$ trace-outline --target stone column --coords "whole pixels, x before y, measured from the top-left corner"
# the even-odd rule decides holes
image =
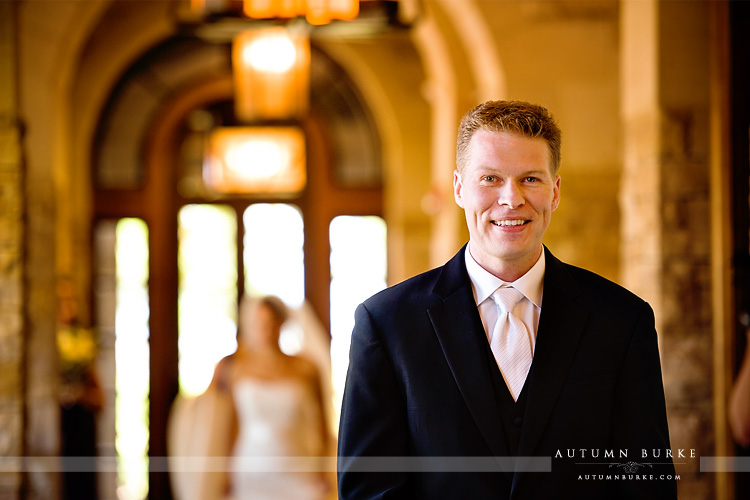
[[[672,448],[696,449],[696,455],[714,455],[712,392],[712,346],[710,278],[709,175],[709,127],[708,2],[661,2],[657,0],[626,0],[621,3],[621,93],[623,129],[623,175],[621,189],[622,229],[622,283],[652,304],[656,314]],[[678,486],[681,500],[716,498],[713,477],[699,474],[698,458],[680,461],[676,468],[681,476]]]
[[[19,497],[22,483],[21,460],[23,453],[23,350],[24,342],[23,299],[24,293],[23,272],[24,239],[23,216],[23,178],[20,139],[21,134],[17,105],[17,85],[16,2],[0,2],[0,457],[9,465],[17,466],[18,471],[0,473],[0,499],[14,499]]]
[[[60,455],[59,365],[56,337],[57,302],[56,261],[56,195],[54,181],[61,151],[55,131],[60,115],[54,92],[60,82],[59,74],[49,70],[58,54],[55,36],[47,37],[40,17],[35,17],[34,4],[40,3],[40,9],[64,6],[64,2],[1,2],[17,5],[18,32],[16,76],[20,91],[17,97],[17,112],[23,119],[22,156],[23,187],[20,193],[23,209],[23,290],[24,336],[23,393],[24,405],[23,455],[30,458],[24,471],[24,489],[21,497],[25,500],[54,500],[60,496],[59,475],[54,469],[55,458]]]

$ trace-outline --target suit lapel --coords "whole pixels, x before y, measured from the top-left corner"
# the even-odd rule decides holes
[[[445,357],[468,408],[493,454],[497,456],[508,456],[509,452],[501,430],[498,408],[487,363],[487,341],[464,262],[464,253],[461,251],[444,266],[442,273],[433,291],[443,299],[442,303],[428,310],[429,315]]]
[[[519,456],[532,456],[535,447],[556,404],[578,347],[579,341],[588,319],[589,311],[587,307],[575,300],[580,293],[579,288],[562,263],[546,249],[546,266],[542,307],[534,357],[528,380],[528,390],[524,421],[519,446]]]
[[[433,291],[442,298],[442,302],[427,311],[446,359],[469,410],[492,452],[496,456],[510,456],[510,451],[501,430],[500,412],[493,388],[490,371],[484,361],[487,357],[487,339],[481,322],[464,261],[464,249],[445,265]],[[519,444],[518,456],[531,456],[536,445],[557,402],[589,316],[589,309],[575,299],[581,294],[579,288],[562,263],[545,248],[546,265],[543,301],[534,358],[526,387],[527,395],[524,423]],[[514,486],[520,475],[514,475]]]

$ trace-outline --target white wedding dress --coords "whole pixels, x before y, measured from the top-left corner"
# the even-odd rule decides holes
[[[322,454],[321,417],[319,403],[312,387],[297,379],[290,378],[266,380],[253,378],[243,378],[235,382],[233,394],[239,427],[239,432],[231,460],[230,471],[231,499],[236,500],[318,500],[324,498],[325,494],[319,471],[322,464],[319,458]]]

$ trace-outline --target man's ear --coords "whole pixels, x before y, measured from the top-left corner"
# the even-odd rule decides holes
[[[461,174],[457,168],[454,172],[453,185],[454,193],[454,197],[455,201],[459,207],[464,208],[462,197],[462,183]]]
[[[552,211],[556,210],[558,208],[560,200],[560,193],[561,177],[557,174],[554,184],[553,188],[553,192]]]

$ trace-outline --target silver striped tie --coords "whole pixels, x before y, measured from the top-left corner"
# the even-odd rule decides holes
[[[524,297],[522,293],[511,287],[502,286],[492,294],[492,298],[498,307],[498,318],[493,331],[490,343],[491,349],[508,388],[514,400],[518,399],[528,374],[532,362],[533,354],[531,341],[528,329],[522,321],[511,312]]]

